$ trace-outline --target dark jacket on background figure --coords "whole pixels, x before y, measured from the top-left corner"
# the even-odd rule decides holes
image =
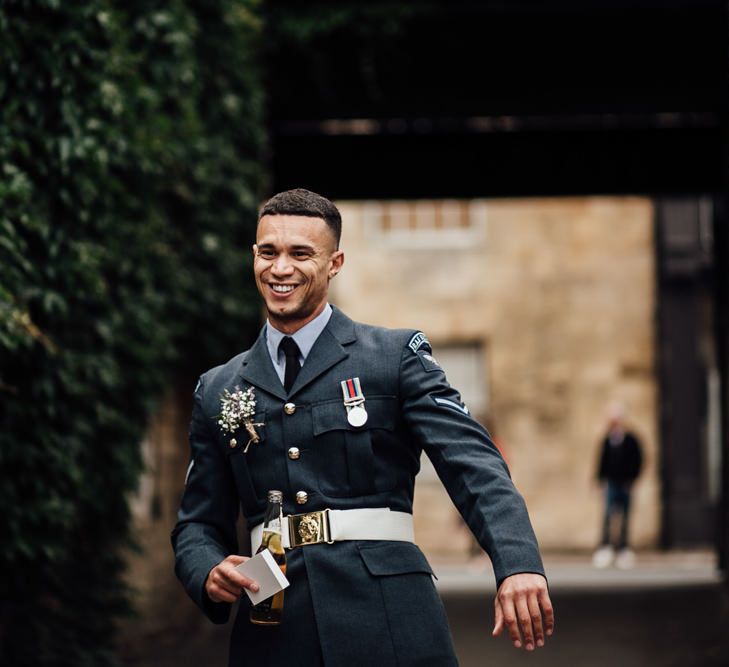
[[[602,481],[608,481],[620,483],[632,483],[639,476],[642,466],[642,453],[638,438],[626,430],[621,441],[612,444],[609,433],[603,440],[598,470],[598,479]]]

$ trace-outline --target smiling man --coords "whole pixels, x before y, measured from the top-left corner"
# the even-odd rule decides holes
[[[282,333],[293,334],[320,315],[326,307],[329,282],[340,270],[344,259],[343,251],[337,249],[341,221],[333,230],[323,219],[297,215],[266,213],[267,208],[274,207],[269,203],[264,209],[258,225],[257,242],[253,247],[255,279],[259,290],[265,301],[269,316],[269,324]],[[305,225],[298,224],[303,217],[307,220]]]
[[[431,567],[414,541],[412,518],[413,490],[422,450],[427,453],[458,510],[492,560],[497,581],[494,636],[507,629],[514,646],[534,650],[553,632],[554,620],[540,555],[523,500],[512,484],[507,467],[486,430],[472,417],[433,356],[426,335],[418,330],[392,330],[356,323],[328,303],[328,284],[342,268],[345,256],[339,248],[341,217],[332,201],[301,188],[277,194],[261,208],[254,248],[254,275],[269,317],[254,347],[204,374],[196,386],[190,436],[192,456],[178,519],[172,538],[178,575],[192,598],[213,622],[224,623],[246,587],[256,591],[257,585],[234,569],[247,558],[239,555],[235,523],[241,509],[251,532],[252,549],[259,547],[267,490],[282,489],[288,578],[282,623],[274,627],[250,624],[247,596],[243,595],[231,636],[229,664],[362,667],[457,666],[444,609],[433,584]],[[255,410],[230,434],[220,428],[221,397],[240,391],[255,397]]]

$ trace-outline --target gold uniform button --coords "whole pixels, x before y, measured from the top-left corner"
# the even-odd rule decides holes
[[[284,411],[287,415],[291,415],[295,413],[296,409],[296,405],[293,403],[288,402],[284,406]]]
[[[237,445],[237,441],[235,438],[231,438],[233,439],[230,439],[229,444],[230,448],[235,448]]]
[[[289,459],[294,460],[298,460],[300,457],[300,452],[299,448],[295,447],[291,447],[288,451],[288,455]]]
[[[308,495],[305,491],[300,491],[296,493],[296,500],[297,504],[303,505],[304,504],[308,501]]]

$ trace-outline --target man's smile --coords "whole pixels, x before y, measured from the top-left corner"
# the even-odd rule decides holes
[[[273,290],[273,292],[280,295],[284,295],[292,292],[298,285],[298,284],[271,283],[268,283],[269,287]]]

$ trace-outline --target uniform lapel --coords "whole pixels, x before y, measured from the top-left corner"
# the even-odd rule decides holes
[[[333,311],[329,322],[314,344],[301,369],[291,390],[291,396],[297,393],[333,366],[349,356],[344,346],[356,340],[353,322],[337,308],[333,307]]]
[[[287,398],[285,390],[273,366],[267,346],[264,328],[243,362],[240,372],[240,376],[249,383],[283,400]]]

